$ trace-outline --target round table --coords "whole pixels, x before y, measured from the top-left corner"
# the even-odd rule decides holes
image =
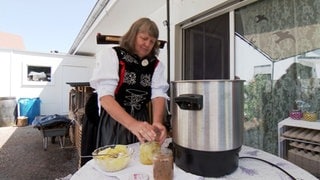
[[[243,145],[239,154],[239,164],[237,169],[231,174],[223,176],[224,177],[214,178],[202,177],[186,172],[178,167],[179,166],[174,165],[174,179],[180,180],[183,179],[189,180],[212,179],[246,179],[246,180],[250,179],[254,180],[259,179],[293,179],[289,176],[291,176],[297,179],[317,180],[317,178],[308,172],[301,168],[286,160],[272,154],[265,152],[261,150],[250,147]],[[152,165],[144,165],[139,162],[139,143],[136,143],[128,145],[134,148],[134,154],[132,160],[128,166],[124,169],[120,171],[116,172],[106,172],[100,169],[97,165],[94,160],[90,160],[75,173],[73,175],[70,180],[105,179],[121,179],[128,180],[130,176],[136,173],[143,173],[148,175],[150,180],[153,179],[152,171],[153,169]],[[167,146],[171,141],[171,139],[167,139],[163,146]]]

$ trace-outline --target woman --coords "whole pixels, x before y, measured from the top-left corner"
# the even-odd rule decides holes
[[[159,50],[158,40],[159,32],[156,24],[148,18],[141,18],[132,24],[129,30],[121,39],[120,46],[112,47],[104,46],[105,48],[97,54],[97,61],[90,84],[97,91],[100,104],[102,106],[100,116],[100,122],[98,130],[97,147],[112,144],[128,144],[138,142],[152,141],[156,140],[162,145],[167,135],[166,129],[163,122],[165,111],[165,102],[168,97],[166,93],[169,86],[164,77],[164,66],[157,58]],[[152,125],[150,122],[148,110],[146,105],[151,101],[152,103]]]

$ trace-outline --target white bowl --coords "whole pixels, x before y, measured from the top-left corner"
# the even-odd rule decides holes
[[[109,145],[95,149],[93,153],[92,154],[95,161],[102,170],[109,172],[113,172],[121,170],[125,168],[126,168],[130,161],[134,151],[133,148],[130,147],[126,145]]]

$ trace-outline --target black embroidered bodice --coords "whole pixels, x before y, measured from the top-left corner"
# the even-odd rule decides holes
[[[125,108],[127,112],[132,114],[139,110],[143,107],[150,101],[151,97],[151,87],[152,77],[155,69],[159,61],[155,56],[144,59],[140,59],[137,55],[129,53],[124,49],[120,47],[114,47],[115,51],[116,50],[119,61],[119,80],[118,85],[116,89],[115,96],[116,100],[120,103],[121,106]]]

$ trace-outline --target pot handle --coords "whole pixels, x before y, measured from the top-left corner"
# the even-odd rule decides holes
[[[174,102],[177,103],[180,108],[186,110],[201,110],[203,106],[203,96],[198,94],[182,94],[179,96],[174,98]]]

